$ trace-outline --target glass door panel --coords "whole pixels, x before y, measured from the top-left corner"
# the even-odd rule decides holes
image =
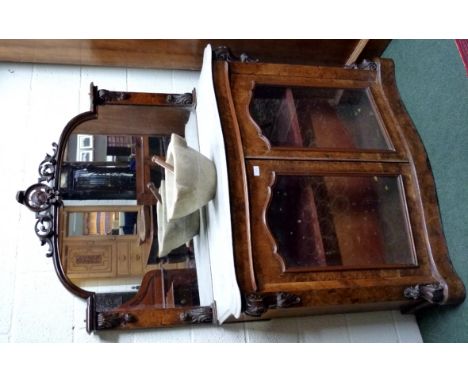
[[[406,208],[402,198],[402,186],[399,176],[343,175],[317,176],[277,175],[272,191],[271,201],[266,212],[267,223],[278,247],[278,253],[283,259],[286,269],[291,270],[303,268],[335,266],[366,268],[393,265],[415,265],[415,260]]]
[[[369,91],[365,89],[316,88],[308,87],[291,87],[271,85],[256,85],[253,91],[253,96],[249,107],[250,115],[260,128],[263,134],[273,147],[314,148],[337,150],[372,150],[389,151],[393,150],[371,98]]]

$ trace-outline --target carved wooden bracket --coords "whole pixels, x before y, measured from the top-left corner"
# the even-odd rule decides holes
[[[192,93],[184,93],[182,94],[168,94],[166,98],[166,102],[173,105],[191,105],[193,102],[193,98]]]
[[[136,316],[129,313],[102,312],[97,314],[97,330],[110,329],[114,329],[120,327],[124,327],[126,324],[136,322],[137,320]]]
[[[197,307],[185,312],[180,314],[180,318],[182,322],[195,324],[200,323],[213,323],[213,311],[211,307],[203,306],[201,307]]]
[[[227,46],[220,46],[214,49],[213,50],[213,60],[218,61],[237,62],[239,61],[245,63],[256,63],[260,61],[257,59],[252,58],[245,53],[241,53],[240,57],[237,57],[232,54],[230,50]]]
[[[419,284],[414,286],[408,287],[404,290],[404,296],[409,299],[413,299],[415,300],[419,299],[423,299],[427,301],[432,304],[442,303],[444,299],[444,288],[442,284],[438,283],[431,284],[425,284],[423,285]]]
[[[259,294],[255,293],[249,294],[245,297],[246,305],[245,314],[255,317],[259,317],[266,313],[268,309],[279,309],[288,308],[300,304],[301,300],[299,296],[290,293],[284,292],[276,292],[278,293],[264,294]]]
[[[37,221],[34,228],[36,234],[39,238],[42,245],[48,244],[49,248],[46,256],[51,257],[55,250],[53,238],[54,236],[54,211],[53,207],[61,204],[61,200],[58,189],[49,184],[55,179],[56,166],[57,144],[53,142],[52,146],[54,151],[52,155],[47,154],[44,160],[40,163],[38,171],[39,175],[38,183],[32,185],[24,191],[17,191],[16,199],[19,203],[24,205],[32,211],[36,213],[36,217]]]
[[[351,69],[373,70],[377,70],[377,65],[375,62],[368,60],[364,59],[360,64],[356,64],[356,63],[350,65],[346,65],[345,67]]]
[[[104,89],[100,89],[98,92],[96,102],[100,105],[108,103],[124,101],[130,98],[130,94],[126,92],[122,92],[110,91]]]

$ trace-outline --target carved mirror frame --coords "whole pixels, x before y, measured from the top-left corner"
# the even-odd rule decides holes
[[[59,237],[59,210],[64,206],[60,190],[61,165],[64,161],[65,150],[70,136],[78,125],[98,118],[98,106],[103,105],[136,105],[129,100],[133,95],[138,102],[138,97],[144,94],[152,98],[152,106],[162,106],[179,107],[192,110],[196,104],[195,93],[170,94],[116,92],[100,89],[91,82],[90,89],[90,111],[84,112],[71,119],[63,130],[58,143],[52,143],[52,154],[46,154],[44,159],[39,165],[39,181],[23,191],[17,191],[16,200],[35,213],[37,220],[34,227],[35,232],[43,246],[48,245],[46,256],[52,258],[57,276],[65,288],[74,295],[87,301],[86,328],[88,333],[95,331],[110,329],[127,329],[176,326],[192,324],[212,323],[214,304],[211,306],[164,308],[151,307],[147,305],[138,305],[138,300],[133,308],[125,304],[125,308],[118,309],[122,302],[122,293],[99,293],[82,289],[70,280],[66,273],[61,260]],[[145,281],[144,277],[140,288],[134,297],[144,288]],[[116,308],[108,310],[109,305]]]

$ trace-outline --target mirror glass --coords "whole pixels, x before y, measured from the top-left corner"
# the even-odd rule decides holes
[[[169,135],[113,135],[93,134],[86,130],[86,133],[73,132],[68,139],[61,165],[59,182],[63,205],[60,210],[59,223],[59,243],[62,266],[68,278],[80,288],[106,295],[118,292],[121,298],[114,305],[129,302],[144,288],[149,289],[151,304],[160,308],[200,305],[192,239],[172,250],[167,255],[159,256],[157,217],[157,193],[165,176],[163,169],[150,161],[154,154],[164,158],[170,139]]]
[[[98,235],[102,236],[113,235],[136,235],[136,230],[137,212],[125,211],[98,211],[79,212],[69,212],[67,218],[68,225],[67,230],[67,237],[80,236],[91,236]]]

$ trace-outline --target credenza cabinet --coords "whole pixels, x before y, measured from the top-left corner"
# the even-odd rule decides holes
[[[393,309],[409,312],[436,305],[460,304],[465,298],[465,288],[452,266],[444,237],[433,176],[424,146],[401,100],[396,86],[393,61],[384,58],[336,67],[258,62],[242,54],[239,60],[224,47],[206,49],[198,87],[188,94],[147,93],[107,90],[90,84],[91,110],[76,116],[65,126],[59,141],[39,165],[39,181],[17,194],[17,200],[36,214],[35,232],[48,251],[61,282],[71,293],[87,301],[86,327],[88,332],[97,330],[151,328],[267,319],[277,317]],[[167,173],[152,162],[165,156],[174,133],[185,138],[191,148],[213,161],[216,172],[216,191],[213,199],[199,209],[200,229],[191,239],[164,257],[159,250],[160,235],[157,199],[161,203],[160,187]],[[196,166],[182,174],[196,174]],[[187,169],[195,162],[186,160]]]

